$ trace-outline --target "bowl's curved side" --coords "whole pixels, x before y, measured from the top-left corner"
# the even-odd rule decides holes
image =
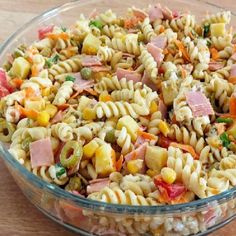
[[[143,206],[134,206],[107,204],[82,198],[65,191],[54,185],[47,183],[35,176],[18,163],[2,145],[0,148],[0,153],[13,177],[23,192],[34,205],[55,220],[78,232],[82,231],[90,233],[98,233],[103,234],[111,229],[116,236],[121,232],[137,232],[141,233],[148,232],[156,233],[164,231],[180,230],[190,234],[201,232],[207,232],[216,228],[235,217],[235,201],[236,187],[219,195],[189,203],[170,206],[147,207]],[[0,49],[0,64],[2,64],[8,53],[21,42],[29,43],[35,39],[37,34],[37,29],[42,25],[54,23],[60,25],[69,25],[73,23],[80,13],[88,14],[95,5],[98,10],[104,10],[113,6],[114,11],[121,12],[133,5],[143,7],[155,1],[145,1],[137,3],[133,0],[127,0],[121,7],[117,1],[103,0],[81,0],[81,1],[69,3],[40,15],[22,27],[5,42]],[[203,15],[205,11],[214,12],[218,12],[220,8],[209,6],[206,4],[202,5],[199,1],[178,0],[173,4],[172,0],[158,2],[160,2],[177,10],[188,9],[195,13],[197,9],[201,10],[198,15]],[[233,17],[236,23],[236,16]]]

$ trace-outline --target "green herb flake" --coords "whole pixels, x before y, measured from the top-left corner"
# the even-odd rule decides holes
[[[231,142],[230,141],[227,133],[225,132],[221,134],[220,137],[221,142],[222,140],[222,145],[227,148],[228,148]]]
[[[67,77],[66,75],[65,81],[70,81],[74,82],[75,80],[75,78],[69,75]]]
[[[61,30],[64,32],[68,31],[67,30],[67,28],[63,26],[61,26]]]
[[[222,118],[220,117],[216,119],[216,122],[219,123],[224,123],[229,124],[233,123],[233,119],[229,118]]]
[[[46,60],[45,59],[45,63],[48,68],[50,68],[51,67],[53,63],[51,62],[50,58]]]
[[[97,20],[92,20],[91,22],[90,20],[89,26],[94,26],[101,30],[103,26],[103,23],[101,21]]]
[[[66,169],[60,164],[58,164],[55,166],[56,172],[56,177],[59,178],[64,174],[66,173]]]
[[[207,46],[210,47],[211,47],[212,43],[211,40],[208,39],[207,42]]]
[[[59,59],[59,55],[57,53],[55,56],[51,58],[51,60],[55,65],[57,63]]]
[[[203,36],[204,38],[207,37],[210,32],[210,24],[206,24],[208,25],[204,25],[203,30]]]

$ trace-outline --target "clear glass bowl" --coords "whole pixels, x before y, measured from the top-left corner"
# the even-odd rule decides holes
[[[183,204],[168,206],[134,206],[109,204],[93,201],[79,197],[63,190],[56,186],[45,182],[28,171],[15,160],[8,152],[3,145],[0,145],[0,154],[13,177],[27,198],[39,209],[50,218],[70,229],[83,235],[187,235],[191,234],[202,235],[210,232],[221,227],[236,217],[236,187],[230,190],[218,195],[205,199],[198,200],[187,204]],[[127,8],[133,5],[137,7],[143,7],[156,2],[149,0],[142,1],[128,0],[124,1],[110,0],[83,0],[72,2],[51,10],[35,18],[21,28],[8,39],[5,42],[0,49],[0,66],[8,55],[19,43],[29,43],[36,39],[37,35],[37,29],[44,25],[48,25],[52,23],[59,25],[68,26],[76,21],[80,13],[87,15],[95,8],[99,11],[103,11],[110,8],[119,14],[125,12]],[[161,0],[160,3],[167,6],[175,10],[189,10],[198,17],[203,17],[207,11],[213,13],[220,11],[221,8],[196,0]],[[236,24],[236,15],[232,14],[232,23]]]

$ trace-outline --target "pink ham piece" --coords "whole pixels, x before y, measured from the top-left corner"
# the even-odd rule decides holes
[[[3,87],[9,91],[9,93],[12,93],[14,90],[15,89],[11,86],[9,84],[7,80],[7,76],[6,72],[2,69],[0,67],[0,86]]]
[[[94,66],[90,67],[92,71],[92,72],[96,73],[101,72],[106,72],[110,71],[110,68],[105,66]]]
[[[43,27],[38,30],[38,38],[41,40],[45,38],[47,34],[52,32],[54,27],[54,25],[50,25]]]
[[[224,63],[222,62],[211,62],[207,65],[209,65],[209,68],[207,68],[211,71],[215,71],[223,68],[224,67]]]
[[[82,61],[81,62],[83,67],[87,67],[98,66],[102,66],[102,64],[98,57],[96,56],[84,55],[81,59]]]
[[[236,64],[235,64],[231,66],[230,77],[231,78],[236,77]]]
[[[54,157],[52,148],[50,138],[44,138],[46,139],[42,139],[32,142],[30,145],[30,157],[32,168],[43,166],[49,166],[53,164],[54,164]]]
[[[230,58],[230,59],[235,60],[236,60],[236,52],[234,53],[233,53],[231,57]]]
[[[193,113],[194,117],[205,116],[214,114],[214,111],[209,101],[206,97],[202,92],[195,91],[191,91],[186,93],[186,97],[187,103],[191,109]]]
[[[80,73],[76,73],[71,75],[77,79],[74,82],[73,89],[79,92],[81,92],[92,87],[93,87],[94,83],[92,80],[83,80]]]
[[[131,80],[135,82],[136,84],[136,82],[140,82],[141,80],[141,75],[138,73],[133,71],[127,70],[120,68],[118,68],[116,72],[117,77],[119,80],[123,78],[125,78],[129,81]]]
[[[148,13],[150,20],[150,22],[154,22],[154,21],[159,19],[163,19],[163,14],[161,9],[160,4],[158,4],[156,5],[151,7]]]
[[[160,99],[159,102],[159,111],[161,112],[163,120],[164,119],[168,118],[167,117],[167,107],[164,102]]]
[[[136,17],[143,21],[144,19],[148,17],[148,14],[142,10],[137,8],[133,8],[132,10],[135,17]]]
[[[132,160],[134,158],[136,159],[140,159],[144,160],[145,155],[147,146],[147,142],[145,143],[144,143],[141,145],[136,149],[129,153],[124,157],[125,161],[124,164],[128,161]]]
[[[164,58],[164,55],[162,53],[162,49],[161,49],[157,47],[153,44],[152,43],[148,43],[147,46],[147,51],[152,55],[154,59],[157,63],[158,67],[159,67]]]
[[[63,114],[62,110],[59,110],[52,119],[51,122],[51,124],[54,124],[60,122],[63,118]]]
[[[110,180],[107,178],[103,178],[105,179],[96,179],[96,181],[92,181],[88,182],[90,183],[87,187],[87,193],[89,194],[94,192],[98,192],[99,191],[110,184]]]
[[[157,91],[157,87],[155,83],[153,82],[152,81],[149,77],[145,71],[144,72],[142,79],[142,83],[149,87],[154,91]]]
[[[157,36],[152,38],[150,42],[152,44],[157,47],[161,49],[164,49],[166,47],[167,43],[167,39],[165,35],[159,35]]]

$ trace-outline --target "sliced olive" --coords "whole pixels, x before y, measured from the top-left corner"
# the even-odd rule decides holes
[[[12,124],[1,119],[0,122],[0,141],[5,142],[10,142],[12,136],[15,130],[15,126]]]
[[[82,157],[83,150],[81,144],[80,144],[76,141],[68,141],[63,148],[60,155],[60,161],[63,167],[64,166],[66,168],[71,168],[77,165],[80,161]]]

